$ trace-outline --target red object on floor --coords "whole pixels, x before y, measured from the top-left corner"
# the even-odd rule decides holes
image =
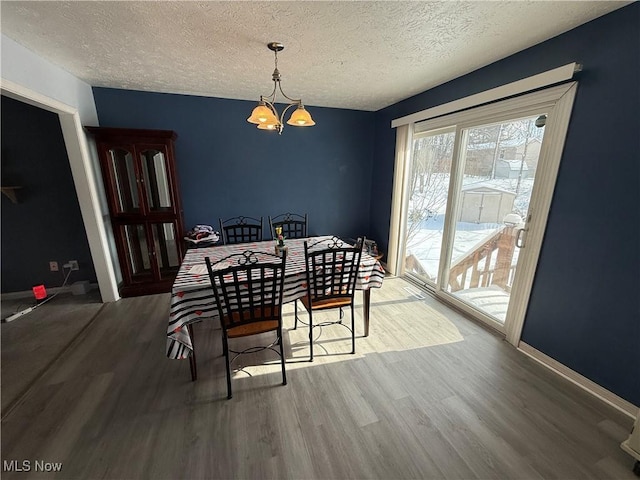
[[[44,285],[37,285],[32,288],[36,300],[41,300],[46,298],[47,296],[46,290]]]

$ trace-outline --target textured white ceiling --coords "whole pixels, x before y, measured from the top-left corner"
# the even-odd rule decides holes
[[[265,46],[270,41],[281,41],[286,47],[278,56],[283,89],[291,97],[303,99],[306,105],[311,105],[374,111],[443,83],[557,35],[630,3],[626,1],[349,1],[327,2],[305,1],[290,2],[272,1],[195,2],[191,1],[76,1],[72,2],[4,1],[0,3],[2,33],[93,86],[97,86],[253,100],[272,91],[271,75],[274,67],[273,53]]]

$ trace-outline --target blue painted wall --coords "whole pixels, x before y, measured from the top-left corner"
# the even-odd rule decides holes
[[[1,111],[2,161],[1,165],[2,185],[18,185],[23,187],[17,191],[18,203],[14,204],[3,194],[1,200],[1,256],[2,268],[1,277],[2,293],[27,291],[36,285],[44,284],[46,288],[59,287],[63,282],[62,264],[70,260],[78,260],[81,269],[70,274],[68,284],[82,280],[96,282],[96,277],[59,121],[58,115],[3,96],[0,107]],[[49,261],[59,261],[60,272],[49,272]]]
[[[286,126],[282,134],[258,130],[246,120],[257,102],[101,88],[93,88],[100,125],[106,127],[165,129],[175,131],[178,136],[175,147],[186,229],[196,224],[209,224],[217,227],[219,217],[224,219],[239,215],[263,217],[268,232],[268,216],[288,212],[309,213],[309,234],[335,234],[352,237],[369,233],[370,202],[373,149],[373,112],[307,107],[318,125],[306,129]]]
[[[393,119],[576,61],[584,64],[584,71],[578,75],[579,85],[557,182],[522,339],[527,343],[630,402],[640,406],[640,96],[640,3],[635,3],[566,33],[467,75],[377,112],[371,204],[371,233],[384,245],[388,239],[396,132],[389,127]]]

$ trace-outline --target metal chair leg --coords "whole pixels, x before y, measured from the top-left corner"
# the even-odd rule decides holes
[[[351,321],[352,341],[352,354],[355,354],[356,350],[355,339],[355,320],[354,307],[352,303],[351,308]]]
[[[294,330],[297,329],[298,317],[298,311],[297,304],[297,300],[294,300],[294,318],[295,316],[294,325]]]
[[[283,380],[283,385],[287,385],[287,382],[285,366],[285,360],[283,343],[282,336],[282,330],[278,328],[278,332],[280,348],[281,363]]]
[[[228,392],[227,399],[231,399],[232,397],[231,375],[230,368],[230,362],[228,345],[226,336],[223,332],[223,339],[225,354],[226,370],[227,384],[227,388]]]
[[[309,332],[310,352],[310,362],[314,361],[313,360],[313,324],[312,311],[313,310],[309,309]]]
[[[192,350],[189,356],[189,361],[192,381],[195,381],[197,378],[197,369],[195,349],[195,345],[193,327],[190,323],[187,327],[192,344]]]
[[[197,380],[197,369],[196,365],[195,352],[192,351],[190,355],[189,356],[189,362],[190,366],[191,378],[192,382]]]

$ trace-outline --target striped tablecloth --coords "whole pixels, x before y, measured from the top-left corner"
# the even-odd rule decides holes
[[[187,326],[192,323],[207,320],[218,320],[214,297],[204,258],[209,257],[213,263],[234,253],[241,253],[247,250],[274,252],[274,241],[269,241],[191,249],[187,251],[172,288],[170,315],[167,334],[167,356],[172,359],[187,359],[193,349],[191,340]],[[289,239],[286,243],[288,249],[283,297],[283,303],[295,301],[306,294],[306,280],[304,250],[304,239]],[[363,252],[356,286],[356,290],[367,290],[371,288],[381,288],[385,271],[376,259]],[[329,236],[307,238],[308,242],[325,241],[329,245],[334,237]]]

